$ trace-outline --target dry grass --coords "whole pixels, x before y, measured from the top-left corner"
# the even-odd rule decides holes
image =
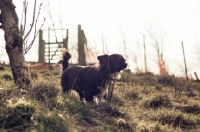
[[[86,104],[69,95],[62,93],[60,85],[60,75],[54,72],[44,71],[32,71],[32,77],[34,81],[31,88],[26,91],[23,91],[16,89],[12,80],[6,80],[4,75],[12,75],[8,68],[6,68],[0,72],[0,78],[4,78],[0,80],[0,107],[0,131],[38,131],[43,132],[50,131],[73,132],[84,132],[89,131],[98,132],[102,131],[109,132],[165,132],[187,132],[200,131],[200,87],[198,83],[188,83],[184,82],[184,89],[176,89],[182,87],[182,84],[177,83],[175,84],[177,78],[170,76],[154,76],[151,74],[144,74],[136,75],[129,73],[123,74],[123,79],[115,84],[114,95],[112,101],[112,105],[110,106],[106,104],[97,105],[88,103]]]

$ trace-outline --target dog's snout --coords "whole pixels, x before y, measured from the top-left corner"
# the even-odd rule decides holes
[[[127,63],[123,64],[125,65],[125,69],[126,68],[128,64]]]

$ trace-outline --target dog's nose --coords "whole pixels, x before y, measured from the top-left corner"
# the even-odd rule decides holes
[[[126,68],[128,64],[126,62],[125,64]]]

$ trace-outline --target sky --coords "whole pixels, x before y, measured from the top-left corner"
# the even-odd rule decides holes
[[[37,29],[38,29],[42,23],[44,18],[46,19],[43,29],[53,28],[53,24],[56,29],[69,29],[69,49],[71,52],[76,49],[77,41],[77,28],[78,24],[81,24],[86,36],[88,44],[88,48],[97,56],[98,55],[103,54],[103,43],[104,45],[104,51],[109,54],[115,53],[119,53],[125,56],[128,62],[130,68],[134,73],[137,66],[144,71],[144,62],[143,35],[145,38],[147,61],[147,65],[148,71],[158,74],[159,70],[156,62],[156,51],[154,46],[155,42],[152,38],[156,38],[158,42],[163,44],[163,56],[166,61],[167,67],[170,74],[174,74],[178,76],[184,76],[184,66],[182,49],[181,45],[181,41],[183,41],[188,69],[188,74],[193,76],[193,72],[195,71],[200,74],[199,65],[197,55],[195,52],[198,42],[200,42],[200,1],[196,0],[108,0],[110,1],[102,0],[58,0],[54,1],[42,0],[37,0],[37,12],[40,3],[43,3],[40,12]],[[38,38],[37,38],[31,50],[25,56],[27,61],[38,61]],[[3,36],[3,31],[0,31],[0,56],[0,61],[8,61],[7,56],[4,48],[5,44]],[[13,0],[19,19],[19,24],[21,24],[21,19],[23,7],[23,2],[18,0]],[[29,3],[27,17],[27,24],[26,28],[28,29],[32,20],[33,4],[33,0],[27,0]],[[57,32],[58,39],[61,40],[64,35],[65,34]],[[74,52],[74,56],[71,61],[76,62],[76,56]],[[55,36],[52,32],[51,40],[55,40]],[[47,42],[47,33],[45,33],[44,37]]]

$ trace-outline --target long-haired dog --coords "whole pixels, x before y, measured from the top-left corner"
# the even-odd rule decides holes
[[[99,66],[95,67],[96,66],[74,66],[68,67],[68,62],[71,57],[71,56],[67,50],[65,50],[67,49],[63,50],[63,58],[62,63],[63,67],[63,71],[61,79],[61,84],[63,92],[68,92],[71,90],[75,90],[80,96],[80,100],[84,99],[89,102],[93,101],[93,97],[100,94],[105,94],[105,90],[108,86],[108,79],[112,78],[113,74],[114,74],[123,70],[127,67],[127,65],[126,61],[123,56],[119,54],[105,55],[101,55],[96,58],[99,60]]]

